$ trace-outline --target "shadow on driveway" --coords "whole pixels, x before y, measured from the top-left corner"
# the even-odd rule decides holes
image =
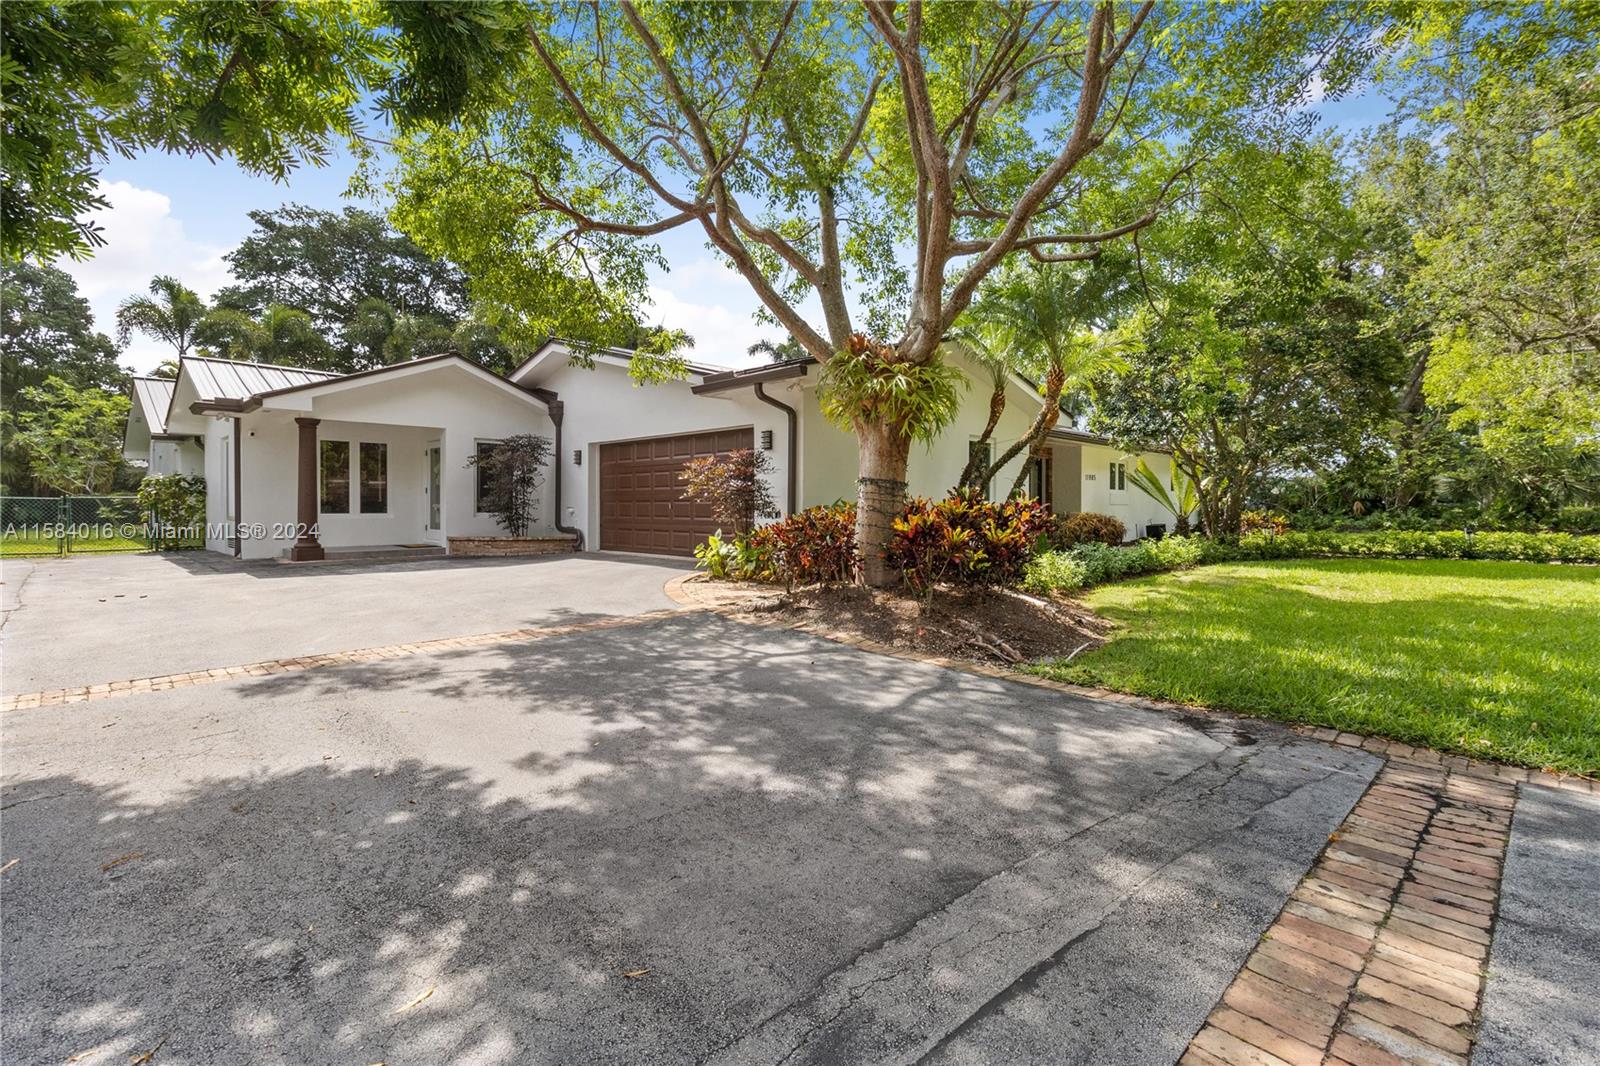
[[[28,712],[7,721],[4,1037],[8,1061],[120,1062],[165,1040],[156,1063],[776,1062],[769,1039],[800,1050],[790,1061],[906,1060],[946,1036],[982,1042],[981,1024],[1027,1028],[1065,1052],[1073,1026],[1084,1049],[1121,1024],[1131,1062],[1179,1050],[1371,771],[1369,756],[1307,745],[1265,724],[1212,734],[1160,717],[705,617],[128,698],[96,712]],[[1067,931],[1090,919],[1117,959],[1060,954],[1052,965],[1107,977],[1068,1013],[1033,1023],[1015,1012],[1053,954],[1094,940]],[[1143,952],[1172,993],[1152,993],[1132,978]],[[1143,947],[1117,938],[1124,906]],[[898,952],[926,955],[930,971],[897,963]],[[996,972],[963,970],[967,959],[998,958]]]

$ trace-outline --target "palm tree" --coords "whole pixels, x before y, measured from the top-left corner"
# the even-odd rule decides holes
[[[1042,404],[1028,430],[997,456],[973,483],[983,485],[1026,449],[1030,459],[1040,458],[1048,435],[1060,418],[1063,395],[1070,390],[1092,394],[1098,377],[1124,364],[1107,327],[1129,294],[1128,263],[1107,253],[1088,263],[1051,263],[1020,270],[1007,277],[987,298],[990,304],[987,314],[1003,318],[1012,329],[1012,366],[1032,372],[1041,379]],[[1019,492],[1026,482],[1029,463],[1023,463],[1010,492]]]
[[[960,489],[974,488],[983,483],[982,476],[987,473],[987,465],[984,461],[985,446],[991,439],[1005,409],[1007,380],[1010,370],[1010,359],[1015,341],[1014,328],[1004,315],[993,313],[996,309],[987,302],[981,301],[974,304],[948,338],[989,373],[992,387],[987,422],[977,440],[969,450],[969,458],[957,484]]]
[[[195,340],[195,331],[209,310],[200,296],[173,277],[163,275],[153,278],[149,286],[150,296],[133,296],[122,302],[116,314],[119,342],[125,345],[135,331],[172,345],[179,358],[187,355]]]
[[[805,358],[808,353],[791,334],[784,341],[776,343],[764,337],[748,347],[747,352],[751,357],[764,356],[773,364],[780,364]]]
[[[1128,481],[1174,516],[1175,532],[1179,535],[1186,535],[1190,530],[1190,516],[1200,508],[1199,485],[1173,460],[1171,467],[1171,490],[1141,456],[1134,472],[1128,475]]]

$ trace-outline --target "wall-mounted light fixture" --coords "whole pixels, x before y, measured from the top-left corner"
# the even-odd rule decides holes
[[[774,437],[772,430],[762,430],[760,434],[760,450],[769,451],[773,449]]]
[[[572,453],[572,458],[574,466],[581,466],[582,462],[582,449],[574,449]]]

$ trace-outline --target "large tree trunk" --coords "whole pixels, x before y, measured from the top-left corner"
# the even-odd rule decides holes
[[[861,562],[861,580],[869,586],[886,587],[899,576],[887,565],[884,554],[894,521],[900,514],[906,502],[906,480],[910,438],[893,426],[856,422],[859,455],[856,542]]]

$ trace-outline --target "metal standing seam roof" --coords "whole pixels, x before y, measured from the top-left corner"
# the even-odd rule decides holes
[[[168,378],[132,377],[132,388],[135,399],[149,428],[149,432],[154,435],[165,434],[167,415],[176,382]]]
[[[185,357],[182,362],[184,372],[188,374],[199,399],[203,402],[225,399],[243,401],[261,393],[324,381],[346,375],[333,372],[203,357]]]

